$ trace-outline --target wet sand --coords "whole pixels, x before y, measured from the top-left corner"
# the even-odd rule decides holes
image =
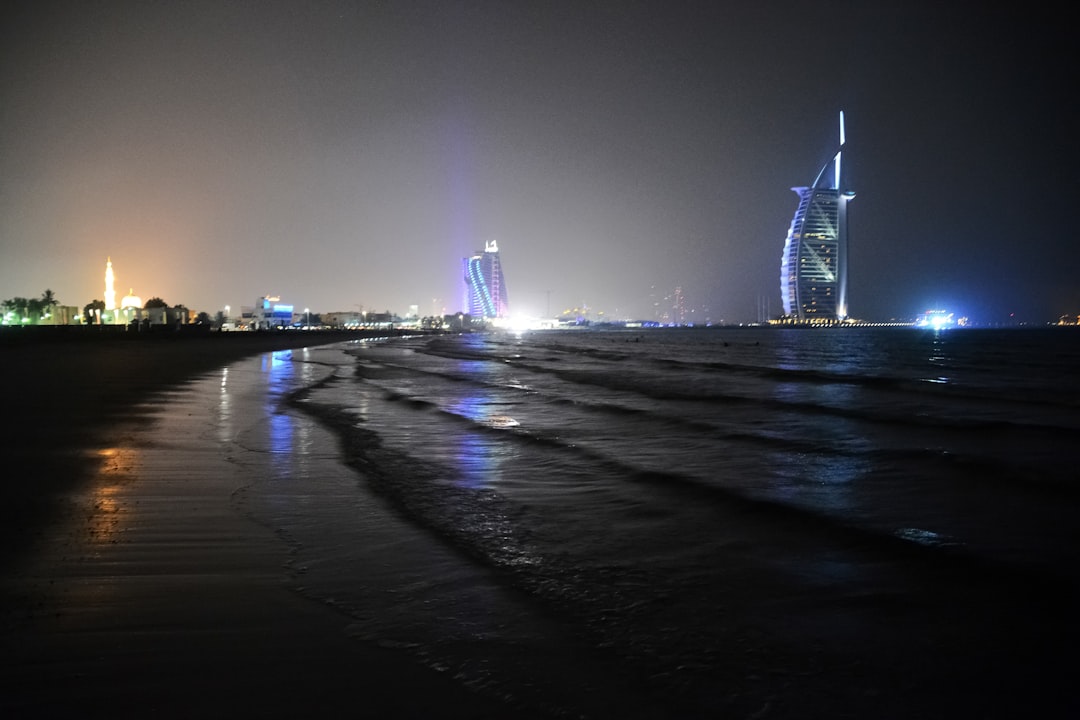
[[[260,717],[361,715],[403,717],[505,717],[509,709],[498,699],[481,696],[432,669],[351,631],[349,617],[297,595],[285,582],[289,547],[270,529],[237,512],[235,497],[243,479],[231,476],[216,447],[181,404],[194,400],[182,391],[185,379],[221,369],[235,359],[275,349],[341,341],[343,336],[289,334],[137,339],[118,337],[0,345],[0,370],[6,379],[3,502],[3,665],[0,713],[5,717]]]
[[[44,525],[69,511],[67,493],[81,486],[93,471],[94,459],[87,463],[86,452],[100,448],[103,438],[136,431],[144,421],[145,403],[154,403],[154,393],[183,383],[190,377],[222,366],[231,361],[265,351],[350,340],[378,333],[325,332],[314,336],[301,332],[261,333],[96,333],[90,328],[32,328],[41,332],[31,334],[9,329],[0,332],[0,379],[3,383],[3,410],[5,431],[0,437],[5,466],[21,472],[4,473],[10,479],[0,484],[0,563],[23,553],[35,544]]]
[[[473,691],[364,630],[355,617],[296,592],[297,562],[307,562],[282,533],[288,521],[255,522],[308,500],[319,507],[334,507],[334,497],[250,492],[240,464],[231,464],[205,422],[205,402],[216,402],[207,387],[233,361],[277,349],[313,345],[313,339],[299,334],[186,338],[104,338],[0,345],[0,374],[5,380],[4,482],[0,484],[4,570],[0,593],[4,625],[0,717],[272,717],[352,715],[459,718],[529,717],[522,707]],[[941,666],[931,638],[949,635],[950,629],[928,629],[923,650],[907,654],[883,645],[874,666],[893,664],[896,674],[871,673],[873,684],[911,688],[911,714],[868,697],[850,706],[880,710],[865,716],[912,717],[1022,717],[1026,708],[1043,717],[1065,717],[1076,704],[1068,690],[1069,664],[1063,652],[1076,632],[1072,605],[1027,582],[997,582],[956,594],[956,601],[925,591],[934,603],[971,610],[958,635],[977,637],[970,626],[986,627],[985,638],[970,649],[971,667],[941,668],[928,686],[929,666]],[[786,679],[775,690],[818,710],[859,689],[862,670],[854,666],[845,674]],[[596,717],[678,717],[677,713],[597,711],[596,706],[617,698],[618,671],[576,667],[554,633],[544,639],[561,647],[549,665],[570,676],[586,669],[616,685],[582,699]],[[395,567],[355,567],[349,581],[392,584]],[[766,701],[737,716],[801,717]],[[326,443],[314,445],[327,455],[317,473],[350,472],[333,459]],[[239,418],[269,412],[255,400],[230,408]],[[1005,694],[1009,706],[991,707],[989,698]],[[746,586],[739,590],[753,601],[763,589]],[[801,652],[797,633],[791,633],[789,653]],[[358,337],[325,335],[316,340],[330,343]],[[267,472],[255,459],[252,472]]]

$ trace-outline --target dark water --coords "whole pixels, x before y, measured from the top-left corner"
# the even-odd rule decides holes
[[[1062,687],[1060,654],[1072,651],[1080,546],[1077,517],[1080,482],[1075,447],[1080,424],[1080,332],[1049,328],[1024,330],[735,330],[559,331],[525,334],[428,337],[350,347],[332,374],[300,386],[290,404],[334,431],[360,492],[371,493],[432,547],[395,548],[372,540],[306,542],[314,569],[303,577],[305,592],[355,613],[362,633],[403,647],[470,684],[554,714],[699,716],[1006,717],[1025,708],[1076,709]],[[411,567],[436,547],[449,558],[424,569],[414,588],[377,591],[348,573],[378,551]]]

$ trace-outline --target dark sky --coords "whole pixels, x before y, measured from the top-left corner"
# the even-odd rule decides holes
[[[49,2],[4,4],[0,72],[0,298],[36,295],[50,287],[62,303],[80,306],[103,295],[104,259],[112,256],[119,290],[212,312],[271,294],[311,310],[460,310],[461,258],[494,239],[499,243],[513,308],[536,315],[584,305],[615,317],[647,317],[679,285],[695,320],[754,321],[762,296],[779,313],[779,260],[797,197],[789,188],[809,184],[832,152],[841,109],[847,117],[846,169],[852,190],[849,305],[854,316],[870,319],[905,317],[944,303],[980,322],[1041,321],[1080,311],[1080,286],[1073,256],[1072,187],[1078,155],[1070,98],[1077,84],[1067,19],[1033,3],[995,10],[978,3],[768,2]]]

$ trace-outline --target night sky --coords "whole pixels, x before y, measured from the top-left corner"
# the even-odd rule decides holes
[[[497,240],[514,310],[538,316],[585,305],[610,317],[652,318],[678,285],[694,321],[754,322],[763,297],[774,315],[780,312],[779,271],[784,239],[798,200],[790,187],[809,184],[834,151],[839,111],[847,117],[846,173],[857,196],[850,207],[849,303],[852,316],[876,320],[911,317],[931,306],[946,306],[980,323],[1043,322],[1080,310],[1072,202],[1078,157],[1071,98],[1077,84],[1070,21],[1034,2],[992,10],[981,3],[767,2],[50,2],[4,3],[0,68],[0,297],[35,296],[50,287],[62,304],[80,306],[102,296],[105,259],[113,258],[119,296],[128,291],[211,313],[270,294],[317,312],[419,308],[421,314],[461,310],[461,258]]]

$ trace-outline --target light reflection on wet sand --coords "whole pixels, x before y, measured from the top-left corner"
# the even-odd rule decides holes
[[[18,638],[5,657],[5,691],[0,706],[16,713],[71,715],[78,708],[108,708],[111,714],[134,717],[153,712],[178,717],[202,715],[276,716],[343,711],[354,707],[359,681],[365,707],[379,712],[392,706],[423,717],[451,707],[453,716],[499,717],[504,705],[478,697],[408,658],[350,636],[350,617],[288,591],[290,548],[280,528],[252,523],[244,504],[246,486],[273,478],[279,469],[291,482],[274,484],[282,508],[302,509],[315,485],[336,471],[351,490],[356,480],[335,458],[333,443],[311,436],[312,422],[276,408],[277,395],[292,388],[262,373],[260,356],[212,373],[170,394],[170,401],[116,444],[100,449],[92,459],[100,466],[81,505],[86,509],[61,541],[19,579],[21,592],[39,595],[33,614],[20,619]],[[327,372],[326,368],[291,366],[309,380]],[[292,426],[284,437],[270,422],[275,412]],[[236,443],[236,437],[258,438],[258,447],[247,449]],[[278,452],[265,452],[285,437],[289,444]]]

